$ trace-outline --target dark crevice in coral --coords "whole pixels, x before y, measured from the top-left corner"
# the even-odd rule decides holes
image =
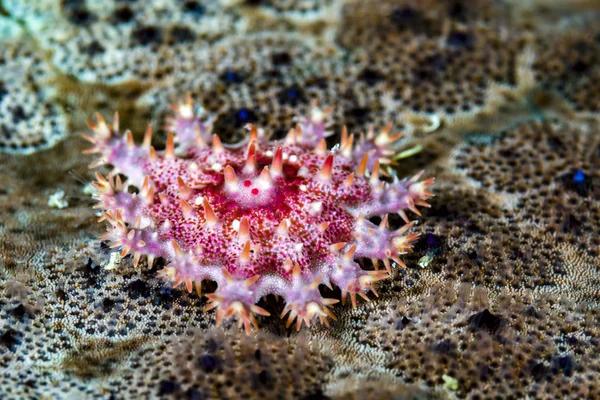
[[[4,83],[0,79],[0,104],[2,101],[9,92]]]
[[[205,8],[199,2],[194,0],[189,0],[191,1],[186,1],[183,5],[183,10],[184,12],[192,14],[197,17],[201,17],[205,12]]]
[[[20,305],[16,307],[10,311],[12,315],[21,321],[24,321],[26,317],[27,318],[31,319],[35,317],[35,315],[33,311],[21,303]]]
[[[163,38],[163,33],[161,27],[151,26],[141,26],[132,32],[132,40],[144,46],[160,44]]]
[[[274,66],[281,66],[290,64],[292,61],[292,59],[288,52],[276,52],[278,53],[273,53],[271,56],[271,61]]]
[[[21,344],[22,333],[11,328],[9,328],[0,335],[0,351],[3,348],[7,349],[8,351],[15,352],[17,346]]]
[[[174,44],[177,44],[189,42],[193,42],[196,36],[194,32],[190,28],[186,26],[176,26],[171,28],[170,33],[171,42]]]
[[[467,321],[470,327],[473,331],[477,331],[482,329],[494,334],[507,322],[501,317],[492,314],[487,308],[481,312],[475,314],[469,317]]]
[[[130,7],[126,6],[122,6],[118,8],[117,8],[114,13],[113,15],[114,19],[117,23],[126,23],[131,21],[134,17],[134,13],[132,9]]]

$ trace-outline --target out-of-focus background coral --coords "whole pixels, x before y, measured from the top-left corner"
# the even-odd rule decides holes
[[[587,0],[106,0],[0,0],[0,399],[209,399],[213,398],[310,399],[559,399],[600,398],[600,1]],[[83,156],[85,124],[96,110],[108,117],[115,110],[138,139],[150,121],[164,141],[163,127],[169,106],[188,93],[216,116],[215,131],[226,141],[237,141],[250,121],[282,136],[293,124],[293,116],[306,113],[312,101],[335,108],[333,129],[339,133],[344,124],[354,133],[390,123],[405,134],[394,166],[400,177],[423,169],[437,179],[431,208],[424,211],[416,230],[422,235],[404,270],[398,269],[382,284],[379,297],[356,307],[336,307],[332,328],[318,326],[298,332],[287,330],[277,316],[260,319],[261,330],[248,337],[229,325],[215,330],[213,314],[201,312],[206,303],[196,295],[164,287],[153,270],[133,268],[131,259],[111,260],[89,196],[89,157]],[[283,305],[268,297],[264,305],[275,316]]]

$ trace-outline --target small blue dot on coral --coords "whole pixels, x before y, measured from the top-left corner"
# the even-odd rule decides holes
[[[583,183],[585,180],[585,175],[584,173],[581,169],[576,171],[573,177],[573,182],[576,183]]]
[[[239,79],[239,77],[237,73],[233,71],[227,71],[225,75],[225,80],[228,82],[237,82]]]
[[[243,120],[244,120],[248,119],[249,115],[249,114],[248,110],[244,109],[243,109],[238,112],[238,117]]]
[[[426,242],[429,247],[438,247],[440,244],[440,240],[437,236],[430,232],[429,231],[426,235]]]

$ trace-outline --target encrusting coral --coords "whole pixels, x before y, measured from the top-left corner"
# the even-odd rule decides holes
[[[3,17],[0,12],[0,153],[29,154],[52,147],[66,137],[67,116],[56,101],[55,88],[51,83],[54,78],[54,74],[51,67],[28,40],[19,25]],[[5,38],[5,31],[15,32]]]
[[[92,125],[95,135],[85,137],[95,145],[88,152],[102,155],[92,168],[107,163],[114,167],[108,179],[97,173],[97,207],[103,210],[101,220],[108,222],[108,231],[103,237],[122,250],[121,255],[133,254],[135,266],[144,255],[149,265],[160,256],[169,262],[158,274],[176,286],[184,283],[190,293],[194,287],[200,295],[202,280],[216,281],[218,289],[207,296],[210,302],[206,309],[216,308],[216,322],[234,315],[249,333],[251,325],[257,326],[254,315],[269,315],[257,302],[269,293],[280,296],[287,302],[282,317],[289,313],[288,326],[295,320],[297,329],[317,318],[326,325],[333,316],[328,307],[339,301],[321,296],[319,285],[340,287],[343,302],[349,293],[354,307],[357,295],[368,299],[367,293],[375,291],[375,282],[388,277],[392,261],[404,267],[399,256],[409,251],[417,235],[407,233],[411,226],[405,211],[410,210],[418,214],[417,205],[425,206],[433,179],[420,180],[421,173],[402,181],[393,176],[390,183],[379,178],[382,163],[388,162],[386,147],[400,136],[391,134],[389,126],[377,135],[362,136],[354,144],[354,136],[343,131],[341,143],[328,151],[325,138],[332,134],[328,129],[330,110],[314,106],[308,118],[298,118],[298,123],[281,142],[270,142],[264,131],[249,124],[250,135],[245,141],[225,147],[217,135],[211,135],[211,118],[189,99],[175,107],[176,113],[168,127],[171,131],[164,151],[157,152],[151,145],[151,127],[147,130],[143,144],[137,147],[130,132],[120,136],[117,116],[111,128],[99,115],[98,125]],[[387,213],[399,213],[407,224],[395,231],[388,230]],[[371,259],[373,270],[364,270],[354,259]],[[372,217],[382,218],[379,227],[368,219]],[[381,259],[387,270],[378,270]],[[119,173],[128,178],[123,184]]]

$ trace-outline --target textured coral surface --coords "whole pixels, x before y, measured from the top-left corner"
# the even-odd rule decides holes
[[[182,0],[178,1],[0,0],[0,395],[1,399],[455,399],[600,399],[599,174],[599,6],[594,0],[330,0]],[[429,204],[410,228],[399,213],[409,202],[376,211],[379,184],[386,190],[405,188],[421,170],[436,181]],[[377,277],[377,297],[368,286],[348,288],[347,273],[361,279]],[[378,248],[413,236],[411,252],[405,247]],[[91,136],[100,154],[81,154],[91,146],[80,134]],[[151,143],[143,138],[149,122],[154,126]],[[325,111],[322,122],[312,108],[315,102]],[[120,133],[109,116],[118,110]],[[361,223],[373,230],[354,237]],[[179,104],[188,92],[196,105]],[[336,260],[347,268],[336,278]],[[352,307],[352,294],[367,296]],[[315,323],[330,312],[329,325]],[[108,125],[94,118],[95,111],[107,118]],[[93,134],[85,124],[86,120],[97,125]],[[209,246],[212,238],[228,245]],[[290,299],[300,292],[314,297]],[[384,131],[385,145],[375,139]],[[386,198],[401,203],[403,195]]]

